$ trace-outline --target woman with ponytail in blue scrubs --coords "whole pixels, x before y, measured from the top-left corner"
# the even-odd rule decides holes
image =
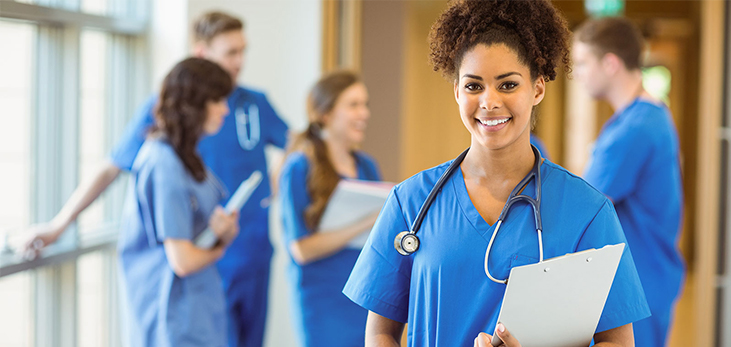
[[[447,177],[424,217],[418,236],[420,243],[419,249],[408,255],[400,254],[404,247],[396,248],[397,235],[409,230],[428,195],[452,161],[419,173],[393,188],[343,291],[352,300],[370,311],[366,329],[366,346],[398,346],[404,326],[408,322],[408,346],[489,346],[494,331],[507,347],[520,346],[520,342],[497,319],[506,285],[494,282],[485,275],[484,262],[488,242],[496,231],[497,220],[513,189],[538,166],[541,180],[531,179],[521,193],[536,198],[538,180],[542,194],[540,205],[543,229],[543,255],[545,259],[583,250],[626,242],[614,208],[607,198],[584,181],[540,156],[530,145],[530,129],[533,110],[543,99],[548,81],[555,79],[557,67],[568,63],[568,31],[565,21],[548,0],[516,1],[454,1],[434,25],[430,36],[431,60],[435,68],[454,82],[454,92],[462,122],[471,135],[471,146],[453,173]],[[595,346],[633,346],[632,323],[648,316],[649,312],[630,252],[625,249],[594,336]],[[506,278],[513,267],[539,262],[539,246],[533,210],[529,204],[519,203],[513,206],[497,233],[489,255],[489,269],[493,277]]]
[[[382,177],[374,159],[357,149],[363,140],[369,115],[367,87],[351,72],[334,72],[320,79],[311,90],[308,100],[308,114],[310,123],[307,129],[295,138],[281,172],[279,186],[285,241],[292,260],[288,270],[292,289],[292,308],[295,327],[303,346],[362,346],[365,336],[366,310],[355,304],[342,294],[342,289],[361,249],[349,248],[347,244],[356,237],[371,229],[375,220],[375,214],[340,230],[319,230],[317,226],[333,191],[342,178],[379,181]]]
[[[132,177],[124,210],[118,246],[121,266],[122,299],[129,312],[126,335],[130,346],[168,347],[227,346],[227,325],[225,299],[222,281],[214,263],[222,257],[226,248],[238,234],[238,213],[227,215],[219,205],[226,193],[220,182],[206,167],[196,150],[196,144],[204,134],[214,134],[219,130],[228,110],[226,99],[232,88],[231,78],[220,66],[207,60],[190,57],[176,65],[165,79],[155,114],[155,127],[142,146],[132,166]],[[209,226],[216,233],[220,242],[211,249],[197,248],[192,241]]]

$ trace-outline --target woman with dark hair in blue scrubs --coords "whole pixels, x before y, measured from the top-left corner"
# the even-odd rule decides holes
[[[202,136],[218,132],[225,116],[229,113],[225,99],[232,89],[231,77],[217,64],[204,59],[190,58],[177,64],[164,80],[155,114],[155,128],[141,147],[132,167],[132,177],[123,214],[119,245],[120,263],[125,304],[128,308],[127,335],[131,346],[170,347],[191,346],[227,346],[227,321],[223,286],[214,262],[223,256],[226,248],[238,234],[238,213],[227,215],[219,205],[226,193],[218,179],[208,170],[198,154],[196,146]],[[211,249],[197,248],[193,242],[194,238],[209,227],[216,233],[220,242]]]
[[[295,138],[290,147],[290,152],[282,169],[279,184],[285,243],[292,259],[289,269],[289,275],[292,286],[294,324],[303,346],[363,346],[367,311],[352,302],[342,294],[342,289],[361,249],[349,248],[347,243],[372,228],[376,215],[371,216],[338,230],[319,230],[318,225],[332,193],[342,178],[377,181],[382,178],[374,159],[357,149],[362,142],[370,113],[368,107],[368,95],[365,85],[351,72],[334,72],[320,79],[311,90],[308,100],[308,115],[310,122],[306,130]]]
[[[520,342],[497,320],[506,285],[486,276],[485,261],[488,244],[494,237],[487,264],[492,277],[506,279],[511,268],[570,253],[626,241],[611,201],[584,181],[541,156],[530,144],[530,130],[534,107],[544,99],[547,82],[556,78],[556,68],[568,64],[569,33],[565,21],[548,0],[524,1],[454,1],[431,28],[430,43],[432,65],[454,83],[454,93],[464,127],[471,133],[471,148],[455,160],[421,172],[393,188],[343,291],[352,300],[370,311],[366,329],[366,346],[398,346],[404,326],[408,322],[408,346],[489,346],[494,331],[506,347],[520,346]],[[630,252],[625,249],[594,335],[595,346],[633,346],[632,323],[650,315]],[[538,199],[543,232],[542,246],[538,240],[533,208],[524,202],[513,205],[506,219],[497,222],[502,210],[518,185],[523,188],[521,193]],[[436,193],[418,231],[418,241],[407,234],[433,188]],[[441,190],[434,189],[441,177]]]

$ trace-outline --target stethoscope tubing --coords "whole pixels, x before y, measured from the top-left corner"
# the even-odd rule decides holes
[[[535,161],[530,173],[525,177],[521,181],[511,192],[507,201],[496,223],[496,227],[491,237],[486,250],[484,261],[484,269],[485,273],[490,280],[500,284],[507,284],[508,279],[498,279],[492,276],[489,270],[489,255],[497,235],[503,222],[507,217],[509,211],[513,204],[521,200],[530,204],[533,210],[538,240],[539,252],[539,263],[543,262],[544,254],[542,236],[542,225],[540,209],[541,197],[541,184],[540,167],[542,160],[540,153],[532,144],[531,147],[535,155]],[[449,177],[454,173],[464,159],[469,150],[469,148],[464,151],[453,161],[445,172],[439,179],[431,191],[422,205],[409,231],[402,232],[397,235],[394,244],[398,252],[404,255],[408,255],[412,254],[418,250],[420,242],[416,235],[429,208]],[[535,182],[536,199],[534,199],[522,193],[525,188],[532,178]],[[407,239],[409,242],[404,243]]]

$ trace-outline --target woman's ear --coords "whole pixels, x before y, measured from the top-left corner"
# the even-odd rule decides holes
[[[546,80],[544,76],[539,76],[536,80],[534,87],[535,94],[534,97],[533,106],[537,106],[543,99],[545,95],[545,88]]]
[[[455,100],[459,105],[459,90],[460,92],[458,80],[455,80],[454,83],[454,94]]]

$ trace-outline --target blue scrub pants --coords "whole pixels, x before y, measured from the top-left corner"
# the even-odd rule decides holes
[[[233,276],[231,282],[224,281],[224,288],[226,295],[227,307],[229,322],[229,347],[261,347],[263,343],[267,312],[268,290],[270,267],[254,272]]]
[[[669,335],[669,327],[673,310],[655,310],[651,309],[652,316],[642,320],[633,323],[635,346],[650,347],[665,347],[668,335]]]

